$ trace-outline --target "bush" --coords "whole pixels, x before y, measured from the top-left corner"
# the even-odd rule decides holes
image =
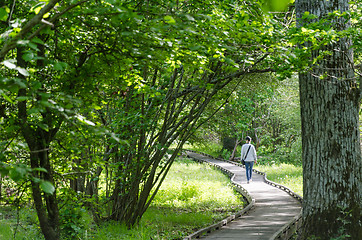
[[[68,194],[59,196],[63,204],[59,211],[61,232],[63,239],[82,239],[86,235],[86,231],[92,226],[92,220],[87,211],[82,205],[84,203],[79,202],[78,198],[77,193],[68,192]]]

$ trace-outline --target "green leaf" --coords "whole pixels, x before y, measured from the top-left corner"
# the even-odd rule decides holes
[[[36,51],[39,51],[37,44],[33,43],[34,42],[29,42],[28,45],[29,47]]]
[[[28,45],[30,41],[28,40],[18,40],[17,43],[19,45],[27,46]]]
[[[81,122],[91,126],[95,126],[96,124],[86,119],[84,116],[80,115],[76,115],[76,118]]]
[[[31,115],[32,114],[40,113],[41,111],[41,109],[39,108],[33,108],[35,107],[32,108],[28,110],[27,109],[27,114]]]
[[[175,24],[176,23],[175,19],[171,16],[167,15],[169,16],[165,16],[164,19],[168,24]]]
[[[29,52],[25,54],[21,57],[26,61],[30,61],[34,59],[35,57],[34,53],[33,52]]]
[[[42,129],[46,131],[49,131],[49,126],[46,124],[40,123],[36,124]]]
[[[33,168],[32,171],[36,171],[43,172],[47,173],[48,171],[44,168]]]
[[[40,183],[40,187],[45,193],[52,194],[55,192],[55,188],[51,182],[47,181],[43,181]]]
[[[14,103],[1,89],[0,91],[0,95],[4,97],[4,99],[12,104]]]
[[[44,41],[38,38],[33,38],[31,41],[31,42],[36,43],[43,45],[46,43],[42,42]]]
[[[195,21],[195,20],[191,15],[185,14],[185,17],[190,21]]]
[[[35,91],[41,88],[42,86],[41,82],[37,81],[35,81],[32,85],[32,89]]]
[[[17,93],[19,89],[19,86],[15,84],[11,84],[13,85],[9,85],[7,88],[7,90],[8,90],[13,93]]]
[[[24,96],[20,96],[15,99],[18,101],[25,101],[29,99],[30,99],[30,97]]]
[[[6,21],[8,17],[8,15],[7,8],[6,10],[3,6],[1,9],[0,7],[0,21]]]
[[[285,11],[287,7],[290,3],[294,2],[294,0],[265,0],[263,6],[264,11],[268,12],[269,11],[273,11],[271,12],[277,11],[277,12],[281,11]]]
[[[27,85],[21,80],[23,79],[15,78],[14,79],[14,83],[20,87],[18,88],[27,88]]]
[[[54,65],[54,69],[58,71],[62,71],[66,69],[68,67],[67,63],[63,62],[56,62]]]
[[[53,103],[52,105],[49,101],[39,101],[40,104],[46,107],[52,108],[53,107]]]
[[[17,182],[23,179],[25,176],[27,172],[27,171],[25,167],[22,167],[18,166],[13,168],[9,171],[9,174],[10,178],[16,182]]]

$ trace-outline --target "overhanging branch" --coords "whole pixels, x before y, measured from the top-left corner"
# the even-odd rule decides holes
[[[0,61],[3,61],[5,57],[8,52],[16,47],[18,41],[24,38],[26,34],[30,33],[30,32],[36,25],[41,24],[43,24],[37,30],[28,37],[26,38],[29,40],[33,38],[39,34],[42,29],[43,29],[50,24],[51,24],[58,18],[69,10],[86,2],[90,0],[84,0],[74,4],[64,9],[64,10],[57,14],[48,21],[47,20],[46,24],[42,21],[44,21],[43,16],[54,8],[56,4],[62,1],[63,0],[50,0],[48,4],[41,9],[37,15],[36,15],[26,23],[19,33],[14,37],[8,40],[1,49],[0,52]]]

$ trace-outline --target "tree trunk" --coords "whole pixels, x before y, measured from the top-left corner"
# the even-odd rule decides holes
[[[353,54],[351,48],[351,41],[342,37],[338,42],[327,46],[324,50],[329,50],[332,54],[319,61],[309,73],[299,73],[302,130],[304,195],[303,206],[303,219],[304,223],[301,235],[302,240],[314,236],[320,239],[329,239],[336,236],[351,235],[353,239],[362,239],[361,213],[362,193],[361,156],[359,124],[360,91],[357,87],[353,69]],[[300,25],[304,24],[300,19],[305,11],[318,16],[319,19],[336,10],[343,12],[348,10],[348,0],[315,1],[311,0],[298,0],[296,4],[297,16]],[[350,27],[342,21],[337,20],[339,31]],[[315,50],[312,58],[319,56],[321,50]]]
[[[60,127],[62,120],[52,116],[54,115],[48,109],[42,113],[42,123],[51,126],[51,123],[58,122],[57,126],[48,130],[44,130],[38,126],[28,122],[27,103],[26,101],[18,101],[17,105],[18,113],[18,123],[22,134],[28,146],[30,153],[30,163],[32,169],[43,168],[48,172],[33,171],[32,173],[34,178],[50,182],[55,186],[49,155],[49,150],[50,144]],[[52,194],[48,194],[41,191],[39,182],[32,179],[31,186],[34,203],[43,235],[46,240],[58,240],[60,235],[59,228],[59,212],[56,195],[56,191]],[[22,57],[25,50],[23,47],[17,47],[17,62],[19,66],[26,68],[26,63]],[[23,97],[27,95],[27,89],[20,89],[18,92],[18,97]],[[26,77],[20,74],[19,77],[26,83]]]
[[[2,200],[2,187],[3,189],[2,184],[3,179],[0,173],[0,204]]]
[[[52,194],[43,193],[40,188],[39,183],[33,180],[31,185],[34,203],[37,213],[39,220],[40,226],[45,239],[48,240],[55,240],[59,239],[59,213],[56,195],[56,191]],[[29,146],[30,150],[30,160],[32,168],[44,168],[48,171],[45,173],[38,173],[34,172],[34,177],[51,182],[54,185],[53,175],[48,155],[49,144],[42,144],[46,142],[43,138],[39,137],[38,140],[33,134],[28,136],[25,132],[25,137]],[[28,140],[32,140],[31,144]],[[43,136],[45,134],[40,134]]]
[[[236,138],[234,148],[230,157],[229,160],[232,160],[230,161],[234,160],[235,156],[237,153],[237,149],[238,145],[243,141],[241,139],[240,141],[237,139]]]

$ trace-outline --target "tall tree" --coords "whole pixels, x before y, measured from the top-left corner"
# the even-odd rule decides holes
[[[322,239],[328,239],[339,234],[351,235],[353,239],[362,239],[361,207],[362,199],[362,168],[359,123],[359,114],[361,95],[361,90],[354,73],[352,42],[348,37],[342,37],[328,42],[324,47],[313,50],[310,56],[314,63],[308,71],[299,73],[302,129],[304,184],[303,219],[304,223],[301,238],[306,239],[312,236]],[[348,29],[350,25],[349,17],[345,14],[349,9],[349,0],[316,1],[312,0],[296,0],[297,19],[299,27],[305,32],[312,31],[322,28],[339,33]],[[306,50],[313,44],[309,41],[300,46]]]
[[[59,213],[53,167],[50,157],[50,147],[65,118],[64,109],[53,100],[61,95],[59,85],[55,83],[57,79],[61,78],[61,74],[57,75],[49,63],[47,56],[49,52],[45,43],[53,33],[49,26],[54,27],[54,22],[71,9],[87,1],[78,1],[70,3],[64,1],[59,5],[60,0],[52,0],[38,4],[32,1],[24,1],[20,4],[8,1],[10,12],[1,19],[8,21],[9,26],[1,25],[3,32],[0,38],[0,60],[5,67],[1,70],[0,83],[0,92],[3,99],[13,106],[7,108],[12,124],[22,137],[28,148],[28,152],[22,168],[6,168],[1,171],[12,176],[14,171],[16,177],[30,180],[33,200],[38,217],[40,226],[45,239],[55,240],[60,238]],[[15,88],[11,87],[15,81]],[[26,167],[27,163],[31,167]]]
[[[127,68],[128,74],[123,74],[124,83],[117,83],[122,93],[112,99],[117,99],[113,108],[114,119],[112,123],[115,132],[123,139],[127,139],[129,143],[128,147],[120,146],[114,148],[115,173],[112,212],[110,218],[124,222],[130,226],[136,224],[147,209],[169,169],[178,151],[191,134],[208,116],[203,115],[206,107],[225,86],[229,83],[253,72],[262,72],[260,65],[268,54],[261,51],[263,42],[268,36],[258,39],[260,45],[255,45],[251,48],[243,46],[250,40],[239,38],[243,34],[255,36],[268,30],[261,27],[257,22],[264,22],[259,5],[245,5],[241,2],[233,7],[227,3],[209,5],[210,1],[204,1],[204,5],[188,5],[188,1],[177,4],[169,3],[166,8],[158,3],[137,5],[138,16],[143,14],[145,22],[141,25],[134,24],[132,36],[139,42],[130,42],[129,46],[136,47],[141,39],[150,46],[143,50],[142,55],[133,57],[131,71]],[[178,141],[177,148],[170,158],[165,158],[168,149],[172,143]],[[169,14],[160,23],[156,17],[161,11]],[[115,20],[114,27],[121,30],[126,26],[121,22]],[[144,36],[154,36],[158,41],[147,42]],[[249,21],[248,15],[255,14],[254,22]],[[157,59],[152,59],[155,54],[151,49],[157,49]],[[122,6],[132,7],[128,3]],[[148,34],[138,35],[144,31]],[[207,36],[201,33],[208,31]],[[166,40],[168,48],[164,48]],[[212,114],[219,108],[215,107]],[[236,7],[241,11],[236,13]]]

